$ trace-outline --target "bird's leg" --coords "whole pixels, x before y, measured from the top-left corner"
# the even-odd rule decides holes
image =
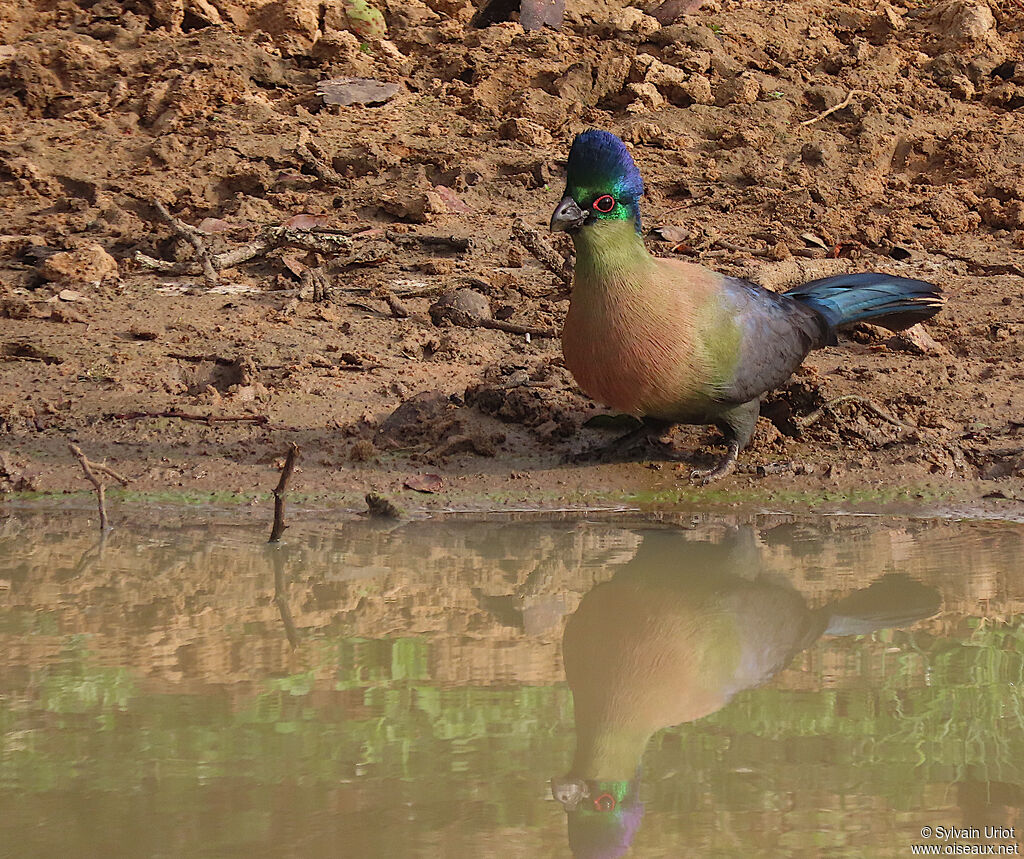
[[[728,442],[728,449],[725,458],[713,467],[706,469],[697,469],[690,471],[690,479],[699,479],[705,485],[728,475],[735,470],[740,446],[738,440],[733,439]]]
[[[749,443],[758,419],[760,408],[759,399],[755,399],[720,412],[715,419],[715,423],[725,436],[728,447],[725,458],[716,465],[708,469],[699,469],[691,471],[690,478],[699,480],[705,485],[728,475],[736,469],[738,453]]]

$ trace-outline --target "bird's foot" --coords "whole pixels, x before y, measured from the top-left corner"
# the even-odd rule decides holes
[[[715,466],[707,469],[695,469],[691,471],[689,476],[691,480],[699,480],[702,485],[706,485],[730,474],[736,469],[739,446],[737,442],[730,442],[725,458]]]

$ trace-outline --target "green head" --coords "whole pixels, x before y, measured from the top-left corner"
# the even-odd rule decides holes
[[[641,227],[639,199],[644,193],[643,180],[630,154],[621,140],[612,133],[592,128],[576,136],[569,153],[565,194],[553,213],[550,226],[553,231],[562,230],[572,233],[586,226],[611,221],[633,220],[639,234]]]

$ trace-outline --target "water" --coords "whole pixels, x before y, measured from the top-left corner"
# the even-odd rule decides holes
[[[613,856],[632,843],[630,856],[906,856],[924,828],[979,826],[981,844],[1021,844],[1024,824],[1024,527],[1012,524],[829,517],[687,518],[677,522],[535,521],[319,522],[293,526],[285,546],[266,548],[265,531],[219,524],[214,514],[167,514],[157,526],[119,528],[100,546],[85,518],[18,513],[0,522],[0,854],[14,856],[553,857],[577,855]],[[1015,827],[1014,837],[984,837],[984,826]],[[567,617],[566,652],[573,690],[566,684],[562,642]],[[289,645],[287,616],[299,640]]]

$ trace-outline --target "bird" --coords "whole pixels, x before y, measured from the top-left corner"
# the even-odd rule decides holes
[[[937,613],[942,602],[939,590],[894,572],[819,608],[811,608],[799,592],[763,569],[753,527],[740,525],[718,542],[688,539],[682,552],[677,532],[647,530],[635,556],[610,579],[589,590],[568,620],[563,633],[563,664],[573,699],[576,745],[568,775],[551,780],[552,793],[567,812],[570,847],[575,857],[614,857],[626,852],[640,824],[644,808],[639,798],[639,764],[650,739],[663,728],[704,718],[725,706],[738,692],[763,684],[822,636],[862,635],[884,628],[907,625]]]
[[[897,331],[935,315],[945,304],[939,287],[929,282],[873,272],[842,274],[812,281],[782,293],[684,261],[653,256],[643,243],[640,205],[645,183],[629,151],[616,134],[591,128],[575,136],[568,155],[565,192],[550,218],[550,230],[568,232],[575,247],[573,286],[562,333],[564,362],[583,392],[608,407],[642,419],[648,436],[673,424],[715,425],[726,435],[727,455],[711,468],[690,473],[706,483],[731,474],[757,423],[761,396],[785,383],[812,350],[837,343],[837,328],[864,320]]]

